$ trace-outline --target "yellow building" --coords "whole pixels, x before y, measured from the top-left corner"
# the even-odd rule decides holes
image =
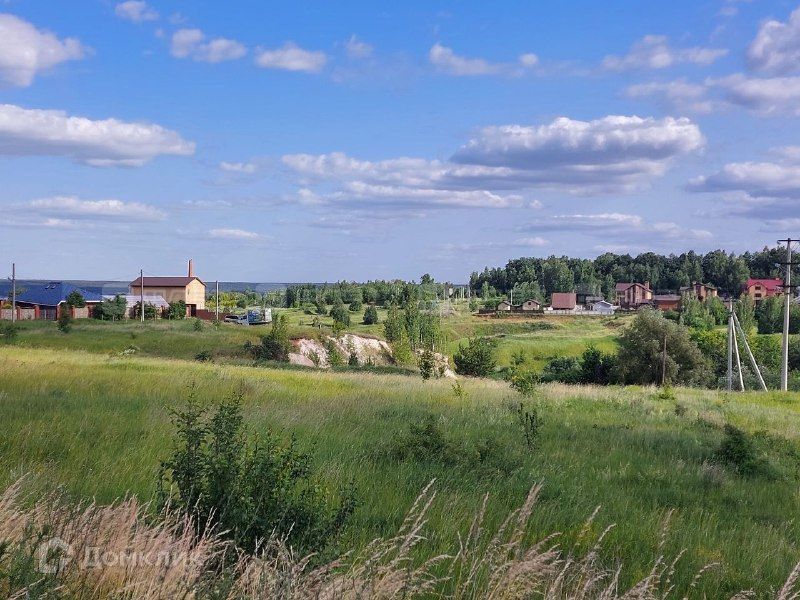
[[[150,295],[161,296],[169,303],[180,301],[186,302],[186,316],[195,316],[197,310],[205,310],[206,287],[204,283],[194,275],[192,259],[188,262],[188,275],[184,277],[178,276],[150,276],[140,277],[129,284],[129,294],[134,295],[139,295],[143,293],[146,296]]]

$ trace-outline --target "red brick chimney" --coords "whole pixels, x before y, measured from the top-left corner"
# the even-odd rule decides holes
[[[188,276],[190,277],[194,277],[193,264],[193,263],[192,259],[189,259],[188,262]]]

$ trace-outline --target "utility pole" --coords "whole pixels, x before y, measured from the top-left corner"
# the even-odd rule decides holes
[[[666,381],[666,376],[667,354],[667,338],[665,334],[663,346],[662,364],[662,368],[661,387],[664,388]]]
[[[788,357],[789,335],[789,328],[791,301],[792,294],[791,289],[792,252],[791,247],[792,243],[799,241],[788,238],[784,240],[778,240],[778,243],[786,243],[786,262],[781,264],[785,266],[784,283],[783,287],[784,293],[784,309],[781,366],[781,391],[788,391]]]
[[[727,391],[732,391],[733,373],[733,337],[735,333],[734,314],[732,306],[732,301],[729,300],[729,315],[728,328],[727,351],[727,372],[726,387]]]
[[[143,324],[145,319],[144,314],[144,286],[143,269],[140,269],[140,319]]]
[[[763,391],[768,391],[764,381],[760,370],[749,345],[746,335],[737,317],[735,312],[733,312],[734,327],[742,336],[743,343],[752,367],[759,381],[760,386]]]
[[[218,323],[219,319],[219,282],[217,279],[215,289],[215,319]]]
[[[16,280],[15,263],[12,263],[12,312],[11,319],[12,323],[16,321]]]

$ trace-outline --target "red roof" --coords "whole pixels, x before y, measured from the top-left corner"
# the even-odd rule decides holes
[[[750,288],[755,285],[759,284],[763,286],[767,291],[774,292],[782,290],[783,281],[777,278],[771,279],[757,279],[749,278],[744,286],[746,290]]]
[[[185,287],[194,280],[201,281],[196,277],[158,277],[144,276],[144,287]],[[141,287],[141,276],[129,284],[131,288]]]
[[[572,292],[554,292],[551,297],[551,308],[558,310],[573,310],[576,306],[576,293]]]
[[[633,286],[639,286],[645,289],[649,289],[649,285],[644,284],[636,282],[617,282],[615,288],[616,292],[623,292],[629,288]]]

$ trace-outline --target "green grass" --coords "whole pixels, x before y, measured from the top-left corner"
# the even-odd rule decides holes
[[[779,587],[800,555],[800,522],[794,518],[800,508],[800,394],[723,394],[711,391],[676,389],[677,400],[659,398],[653,389],[546,386],[537,401],[543,421],[539,448],[530,453],[510,405],[520,400],[502,382],[466,380],[466,398],[456,398],[447,380],[423,381],[417,377],[276,369],[157,358],[156,354],[192,355],[195,337],[235,346],[254,333],[246,328],[193,332],[190,324],[151,325],[143,332],[131,323],[110,328],[81,323],[67,336],[28,325],[16,346],[0,346],[0,476],[5,484],[27,472],[38,474],[40,485],[59,484],[77,498],[94,498],[105,503],[131,492],[145,499],[152,497],[159,461],[167,455],[172,441],[168,409],[184,401],[191,386],[206,403],[238,389],[244,390],[246,419],[255,432],[270,429],[297,434],[305,447],[311,449],[327,483],[339,485],[354,477],[362,500],[341,542],[342,548],[361,548],[376,536],[392,534],[419,490],[434,477],[440,492],[430,516],[430,536],[418,552],[430,556],[446,548],[467,525],[488,491],[492,497],[489,524],[497,524],[510,509],[519,505],[531,485],[542,480],[545,487],[532,523],[532,534],[562,531],[564,547],[571,547],[587,517],[600,505],[594,534],[615,523],[603,547],[603,559],[610,568],[623,561],[623,584],[644,576],[656,554],[664,520],[672,513],[665,551],[669,557],[686,548],[675,581],[685,589],[698,569],[710,562],[723,563],[702,578],[699,589],[711,598],[753,587]],[[463,457],[452,464],[434,460],[397,463],[386,457],[395,435],[432,413],[448,438],[463,448]],[[770,463],[770,475],[747,479],[713,465],[714,451],[727,421],[748,431]],[[497,446],[490,461],[478,464],[471,452],[488,438]],[[132,330],[142,353],[127,358],[108,351],[128,344]],[[549,352],[557,350],[559,328],[529,333],[550,340]],[[573,325],[603,339],[604,324]],[[508,333],[511,340],[528,333]]]

